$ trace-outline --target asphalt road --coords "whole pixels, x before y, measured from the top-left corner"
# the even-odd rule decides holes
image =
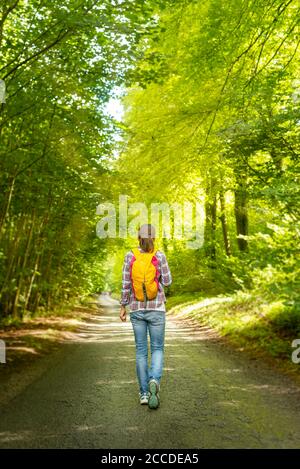
[[[196,328],[176,321],[167,315],[165,367],[161,385],[161,407],[155,411],[138,403],[138,389],[135,372],[135,348],[131,324],[128,317],[126,324],[119,322],[117,305],[109,302],[87,322],[83,323],[75,340],[63,345],[49,357],[41,360],[42,372],[0,409],[0,448],[300,448],[300,390],[290,379],[259,360],[252,360],[220,343],[206,328]]]

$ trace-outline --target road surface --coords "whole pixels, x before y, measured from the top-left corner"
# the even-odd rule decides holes
[[[41,359],[42,372],[30,383],[0,409],[0,448],[298,448],[300,444],[300,390],[290,379],[259,360],[251,360],[218,341],[206,328],[197,328],[177,321],[167,315],[165,367],[161,385],[161,407],[155,411],[138,403],[138,389],[135,372],[135,348],[130,320],[125,323],[119,321],[117,304],[107,298],[102,308],[83,323],[75,339],[63,345],[49,357]]]

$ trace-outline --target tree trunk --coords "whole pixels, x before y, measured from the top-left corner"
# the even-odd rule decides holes
[[[225,251],[227,256],[231,256],[231,248],[230,241],[228,233],[228,227],[227,223],[226,210],[225,199],[223,190],[220,190],[219,196],[220,198],[220,206],[221,212],[220,217],[219,217],[221,221],[222,227],[223,238]]]
[[[33,210],[33,216],[31,220],[30,227],[27,239],[25,250],[23,257],[22,265],[19,276],[18,280],[18,284],[13,303],[12,313],[11,313],[13,317],[17,317],[18,315],[18,306],[19,300],[23,285],[24,277],[24,271],[27,266],[27,262],[29,255],[35,224],[35,210]]]
[[[3,227],[7,216],[9,212],[11,202],[14,188],[15,180],[15,176],[13,176],[10,183],[10,187],[7,195],[5,205],[1,219],[0,224],[0,238],[1,236]]]
[[[248,247],[248,241],[240,236],[248,236],[248,219],[247,200],[247,196],[246,183],[244,179],[239,179],[238,186],[235,191],[235,203],[234,208],[236,223],[237,240],[239,251],[247,251]]]
[[[36,260],[34,267],[33,272],[31,276],[29,285],[28,290],[26,296],[24,307],[24,312],[28,307],[28,306],[32,290],[34,282],[39,266],[40,254],[38,254]]]
[[[206,256],[211,258],[212,260],[216,260],[216,247],[215,243],[216,227],[217,205],[217,200],[216,196],[214,192],[214,181],[210,176],[208,183],[206,187],[205,213],[204,243]]]

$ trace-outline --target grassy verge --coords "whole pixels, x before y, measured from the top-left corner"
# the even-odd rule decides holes
[[[40,314],[34,317],[23,317],[22,320],[16,319],[3,320],[0,324],[0,339],[5,342],[6,350],[6,363],[1,365],[1,371],[10,373],[10,371],[26,364],[30,364],[38,358],[51,352],[57,349],[61,343],[70,340],[81,322],[90,315],[94,308],[93,305],[71,305],[73,307],[67,306],[50,314],[40,312]]]
[[[243,292],[239,292],[231,296],[220,296],[205,298],[195,295],[176,296],[168,299],[168,309],[169,313],[181,319],[192,319],[215,330],[219,336],[224,338],[241,352],[249,352],[257,357],[261,356],[292,374],[299,379],[300,366],[292,362],[291,356],[293,351],[292,340],[300,338],[300,334],[294,316],[289,312],[281,301],[268,301],[264,298]]]

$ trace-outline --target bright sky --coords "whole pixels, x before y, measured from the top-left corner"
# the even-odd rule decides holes
[[[115,119],[119,121],[121,121],[123,117],[124,111],[124,109],[121,102],[121,95],[123,90],[116,88],[114,91],[115,97],[110,98],[110,99],[106,105],[105,108],[106,113],[111,116]],[[119,94],[120,98],[117,98]]]

